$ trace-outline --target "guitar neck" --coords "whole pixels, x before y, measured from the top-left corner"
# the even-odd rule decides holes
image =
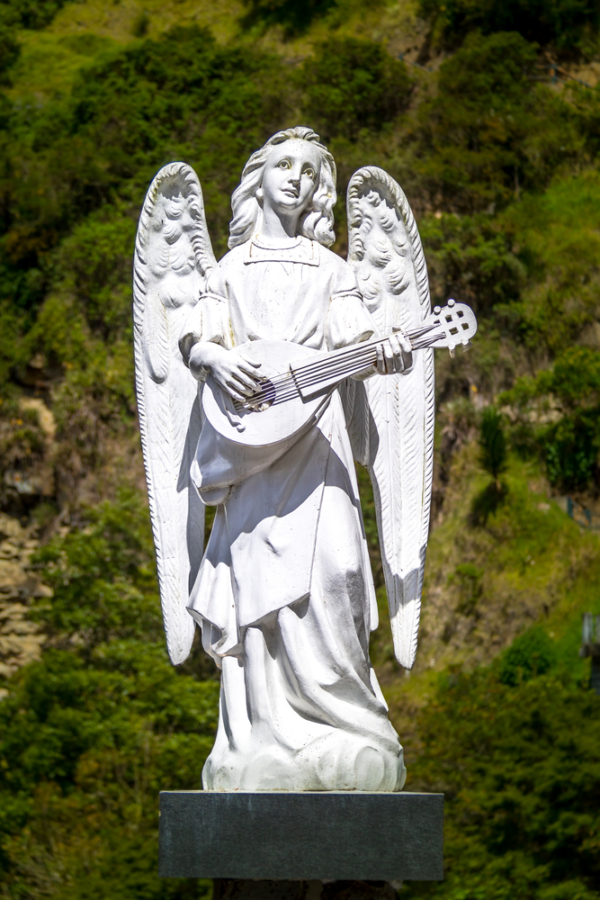
[[[269,405],[281,403],[301,396],[305,400],[334,388],[346,378],[365,372],[377,363],[377,349],[387,342],[395,332],[388,336],[373,339],[328,353],[316,353],[309,363],[290,367],[286,371],[265,380],[263,386],[254,393],[248,401],[237,403],[241,407],[257,409],[263,404]],[[454,356],[454,349],[460,345],[468,345],[470,339],[477,331],[477,321],[472,309],[465,304],[457,303],[451,299],[445,307],[436,307],[420,328],[405,334],[413,351],[430,347],[446,347]]]
[[[304,398],[336,385],[348,377],[359,374],[375,365],[377,361],[377,348],[388,342],[388,337],[373,339],[323,355],[316,361],[291,368],[291,372],[298,390]],[[413,351],[431,346],[444,335],[436,330],[436,325],[429,325],[406,334]]]

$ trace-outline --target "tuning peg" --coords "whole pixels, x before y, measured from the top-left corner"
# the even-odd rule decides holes
[[[447,306],[451,308],[452,308],[456,305],[456,301],[453,299],[449,299],[447,302]]]
[[[456,348],[452,347],[450,348],[449,349],[449,353],[451,358],[455,358],[455,349]]]
[[[433,310],[434,315],[439,315],[441,312],[441,308],[438,304],[438,306],[435,306]]]
[[[467,352],[471,346],[471,340],[467,341],[463,344],[463,352]]]

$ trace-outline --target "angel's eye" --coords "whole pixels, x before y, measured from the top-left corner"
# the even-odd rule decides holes
[[[278,164],[277,164],[279,168],[283,169],[287,169],[291,168],[289,160],[285,159],[281,159],[283,160],[280,160]]]
[[[310,167],[309,167],[304,170],[304,174],[308,176],[310,179],[314,181],[316,177],[316,174],[314,169]]]

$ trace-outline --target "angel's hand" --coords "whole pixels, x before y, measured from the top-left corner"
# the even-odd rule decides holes
[[[401,332],[394,334],[381,344],[378,345],[376,350],[377,356],[376,369],[381,374],[407,373],[412,369],[413,363],[413,357],[410,342]]]
[[[194,345],[191,352],[189,361],[190,369],[197,378],[201,374],[201,369],[209,369],[216,382],[234,399],[244,401],[260,387],[260,377],[255,371],[261,364],[248,359],[235,349],[228,350],[217,344],[210,342],[202,342]]]

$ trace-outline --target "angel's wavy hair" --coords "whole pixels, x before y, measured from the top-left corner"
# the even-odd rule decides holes
[[[244,167],[240,184],[233,193],[231,201],[233,216],[230,226],[230,234],[228,244],[230,249],[247,242],[255,231],[262,213],[256,194],[262,183],[264,167],[269,155],[274,147],[292,139],[306,140],[318,148],[321,156],[319,180],[307,209],[301,217],[299,224],[299,233],[328,247],[335,241],[333,226],[334,222],[333,207],[336,201],[336,166],[332,155],[320,141],[319,135],[309,128],[300,126],[280,131],[271,137],[260,150],[253,153]]]

